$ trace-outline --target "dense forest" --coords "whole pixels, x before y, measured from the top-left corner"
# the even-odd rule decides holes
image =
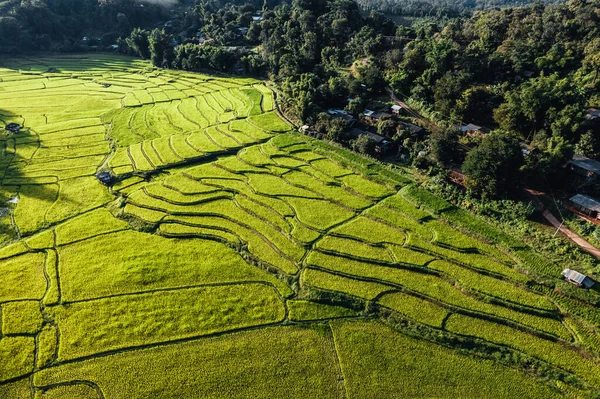
[[[371,11],[371,10],[381,12],[387,15],[421,17],[436,17],[447,16],[451,17],[464,16],[468,16],[472,14],[474,10],[484,10],[496,8],[519,7],[529,5],[533,1],[525,0],[401,0],[356,0],[360,7],[366,10]],[[560,0],[543,1],[546,4],[564,2]]]
[[[476,2],[436,3],[435,7],[458,6],[456,16],[446,12],[444,18],[415,18],[409,23],[398,25],[377,11],[366,14],[354,0],[295,0],[287,2],[224,3],[206,0],[169,2],[138,2],[130,0],[12,0],[0,2],[0,41],[3,51],[20,52],[30,50],[86,51],[111,49],[151,60],[157,66],[195,71],[209,70],[268,77],[278,87],[283,113],[336,141],[349,142],[350,123],[322,112],[332,108],[344,108],[358,120],[366,107],[374,108],[390,100],[390,91],[426,116],[427,137],[415,137],[406,131],[406,125],[383,119],[371,128],[394,143],[397,153],[417,165],[461,168],[470,180],[470,188],[479,195],[494,197],[509,195],[516,179],[543,184],[556,184],[556,176],[574,152],[595,158],[600,153],[599,128],[585,119],[585,109],[600,106],[600,0],[571,0],[566,3],[545,5],[539,1],[529,6],[496,8],[464,14],[464,9],[487,8]],[[470,123],[487,127],[493,134],[474,137],[460,134],[456,127]],[[373,143],[362,137],[362,143],[351,142],[358,151],[373,153]],[[588,183],[590,193],[600,193],[600,188]],[[361,5],[386,10],[374,2]],[[402,2],[404,8],[418,3]],[[418,16],[417,12],[398,12]],[[413,117],[404,120],[418,123]]]

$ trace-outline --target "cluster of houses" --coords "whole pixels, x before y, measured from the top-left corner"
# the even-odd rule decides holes
[[[600,200],[590,196],[582,194],[577,194],[569,199],[569,205],[575,212],[583,215],[591,219],[600,220]],[[600,162],[581,155],[575,155],[567,164],[567,168],[572,172],[588,179],[596,179],[600,174]]]
[[[392,120],[394,124],[408,131],[413,135],[419,135],[425,131],[422,127],[409,123],[400,120],[396,117],[404,113],[404,109],[399,105],[392,105],[388,110],[376,111],[365,109],[357,118],[347,111],[343,109],[333,108],[327,110],[328,115],[332,118],[340,119],[344,121],[349,129],[348,134],[350,139],[357,139],[359,136],[364,135],[372,139],[375,143],[375,152],[379,155],[385,155],[391,152],[394,146],[390,138],[384,136],[376,132],[377,123],[382,120]],[[306,125],[301,127],[301,131],[305,133],[310,133],[310,127]],[[348,101],[353,100],[349,97]]]

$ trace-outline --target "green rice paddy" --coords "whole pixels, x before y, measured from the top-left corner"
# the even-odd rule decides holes
[[[422,189],[399,169],[391,170],[337,147],[296,134],[277,114],[274,93],[260,80],[153,69],[148,63],[118,56],[80,55],[3,61],[0,68],[0,122],[22,124],[21,134],[0,133],[0,218],[0,398],[446,398],[592,398],[600,389],[600,295],[590,290],[587,302],[560,288],[560,267],[475,217]],[[106,187],[95,178],[98,172],[109,172],[112,180]]]

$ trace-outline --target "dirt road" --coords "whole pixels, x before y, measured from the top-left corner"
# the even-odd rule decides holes
[[[600,249],[595,247],[583,238],[563,225],[545,206],[536,196],[545,194],[528,189],[525,190],[533,200],[536,207],[542,212],[542,216],[552,225],[565,235],[569,239],[585,251],[599,259],[600,259]]]

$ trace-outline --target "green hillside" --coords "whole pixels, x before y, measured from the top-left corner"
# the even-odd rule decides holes
[[[24,126],[20,133],[0,132],[1,247],[0,252],[0,398],[402,398],[593,398],[600,388],[600,315],[597,291],[580,291],[560,280],[561,266],[549,263],[530,248],[419,187],[408,173],[389,169],[337,147],[297,134],[276,114],[274,95],[261,80],[166,71],[129,58],[93,55],[9,60],[0,67],[0,120]],[[110,172],[111,181],[106,187],[95,177],[98,172]]]

